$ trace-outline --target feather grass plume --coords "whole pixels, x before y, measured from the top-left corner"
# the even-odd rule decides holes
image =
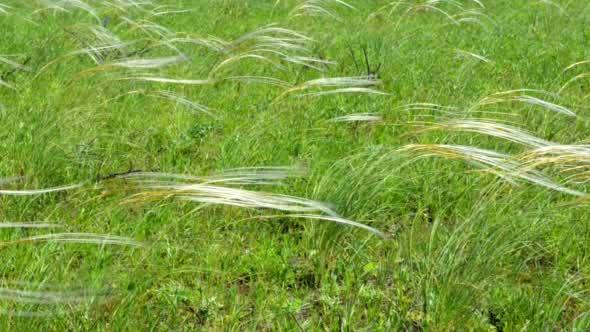
[[[540,107],[549,111],[572,117],[576,117],[576,113],[563,106],[549,102],[539,97],[530,94],[537,94],[545,96],[552,95],[549,93],[541,90],[521,89],[516,90],[512,90],[495,93],[485,97],[476,102],[470,109],[472,111],[483,107],[505,103],[520,103]]]
[[[332,77],[330,78],[322,78],[308,81],[288,89],[281,94],[277,99],[281,98],[292,93],[311,90],[313,92],[299,93],[298,96],[319,96],[333,94],[359,93],[364,94],[387,95],[387,93],[374,88],[382,84],[380,80],[370,77]]]
[[[564,186],[554,181],[541,172],[531,168],[516,159],[501,153],[469,146],[436,144],[413,144],[400,148],[398,152],[410,153],[414,156],[409,162],[428,157],[442,157],[446,159],[450,159],[461,160],[475,165],[479,167],[484,171],[495,175],[513,184],[524,181],[533,184],[570,195],[581,197],[587,194]]]
[[[81,188],[85,183],[80,183],[78,184],[68,185],[42,189],[16,190],[0,189],[0,196],[4,195],[13,196],[25,196],[38,195],[50,193],[66,191],[74,189]]]
[[[437,124],[432,125],[423,129],[419,130],[419,132],[437,130],[448,132],[464,132],[475,133],[499,138],[529,147],[536,148],[555,145],[555,143],[539,138],[528,132],[522,129],[488,120],[472,119],[465,119],[463,120],[452,120]]]
[[[341,217],[330,207],[324,203],[299,197],[233,187],[237,185],[266,184],[277,184],[277,181],[299,175],[288,168],[258,168],[233,170],[213,177],[197,177],[173,174],[147,173],[134,174],[124,177],[128,180],[133,180],[143,191],[131,197],[130,201],[139,201],[167,199],[171,198],[183,201],[187,201],[209,205],[223,205],[251,209],[280,211],[286,213],[283,217],[304,218],[334,222],[368,230],[377,235],[384,237],[383,233],[376,229]]]
[[[350,10],[354,10],[357,9],[345,1],[339,0],[305,0],[293,10],[290,14],[291,17],[304,16],[321,16],[328,17],[340,21],[341,19],[336,11],[338,7],[342,8],[346,8]]]
[[[357,113],[355,114],[350,114],[342,116],[337,117],[330,119],[330,122],[379,122],[383,121],[383,117],[380,115],[376,113]]]

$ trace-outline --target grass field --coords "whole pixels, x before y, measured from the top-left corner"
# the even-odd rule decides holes
[[[225,0],[0,0],[0,315],[0,330],[102,330],[106,331],[175,330],[266,330],[553,331],[590,329],[590,187],[590,107],[590,4],[585,1],[545,0]]]

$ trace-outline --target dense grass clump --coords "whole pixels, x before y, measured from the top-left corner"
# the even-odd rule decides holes
[[[584,1],[466,0],[201,0],[52,0],[30,1],[0,0],[0,181],[0,330],[498,330],[590,330],[589,278],[590,274],[590,162],[588,93],[590,77],[587,19],[590,8]]]

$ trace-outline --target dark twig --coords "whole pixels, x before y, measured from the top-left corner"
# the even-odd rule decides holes
[[[145,170],[137,169],[132,169],[124,172],[120,172],[110,173],[104,176],[99,176],[96,178],[96,182],[98,182],[110,180],[114,179],[128,175],[146,172]],[[151,170],[154,171],[156,170]]]
[[[2,80],[6,80],[12,75],[22,70],[22,67],[24,67],[32,60],[32,56],[28,56],[19,67],[15,67],[11,69],[6,71],[0,75],[0,79]]]

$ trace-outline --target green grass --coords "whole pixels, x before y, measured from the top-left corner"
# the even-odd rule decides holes
[[[348,0],[353,10],[334,1],[259,0],[154,0],[152,5],[123,11],[101,1],[70,1],[69,13],[44,7],[65,2],[0,0],[8,8],[0,7],[0,115],[0,178],[20,177],[0,184],[0,223],[51,222],[62,226],[56,229],[0,228],[0,330],[419,330],[536,331],[589,329],[590,228],[587,189],[590,149],[560,151],[556,160],[524,144],[480,133],[488,127],[480,122],[467,132],[448,124],[468,119],[513,126],[549,142],[549,147],[560,148],[556,144],[583,144],[590,132],[589,81],[584,75],[590,65],[568,66],[590,58],[590,6],[583,1],[488,0],[483,8],[475,1],[408,1],[394,9],[389,0]],[[363,229],[316,219],[294,218],[292,212],[185,201],[177,191],[153,189],[122,174],[138,171],[213,176],[231,168],[289,166],[305,170],[305,176],[289,177],[276,186],[218,184],[227,187],[299,197],[324,203],[341,217],[385,232],[385,239]],[[304,46],[309,52],[283,47],[284,56],[262,51],[275,41],[228,43],[273,23],[313,39],[308,41],[289,32],[280,41]],[[137,240],[141,246],[31,241],[32,236],[54,233],[108,234]],[[318,94],[352,86],[306,88],[316,79],[367,76],[376,82],[353,86],[373,92]],[[103,26],[128,45],[94,59],[79,50],[100,44],[91,30]],[[483,149],[512,156],[491,166],[473,163],[473,156],[449,154],[445,147],[457,145]],[[183,54],[189,60],[145,69],[123,68],[139,64],[129,60],[165,58]],[[73,190],[26,196],[4,195],[1,190],[30,190],[82,183]],[[373,122],[338,122],[331,119],[356,113],[371,113]],[[130,79],[147,76],[177,80],[208,80],[197,84],[179,84]],[[245,75],[279,79],[285,86],[255,82]],[[292,60],[294,55],[315,57],[314,69]],[[485,105],[495,93],[520,89],[544,90],[511,93]],[[441,105],[427,110],[411,109],[415,102]],[[560,113],[553,103],[576,113],[575,117]],[[188,10],[149,17],[151,11]],[[539,177],[572,191],[554,190]],[[161,91],[171,91],[178,99],[167,99]],[[527,95],[540,99],[514,100]],[[92,13],[78,7],[87,3]],[[531,105],[540,100],[553,104]]]

